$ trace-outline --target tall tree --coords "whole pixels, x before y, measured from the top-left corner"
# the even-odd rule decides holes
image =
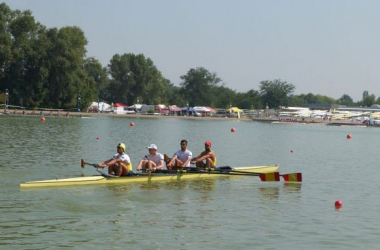
[[[77,27],[65,27],[58,30],[55,28],[47,30],[48,43],[47,50],[47,67],[49,71],[48,81],[46,84],[49,91],[49,96],[47,104],[49,106],[65,108],[76,107],[78,102],[78,96],[89,90],[86,84],[86,75],[83,68],[86,51],[85,46],[87,45],[87,41],[82,30]]]
[[[271,108],[277,108],[280,106],[288,106],[289,100],[289,95],[294,91],[295,87],[294,85],[285,81],[281,81],[280,79],[275,79],[277,80],[269,81],[264,81],[260,82],[260,94],[264,105],[268,105]]]
[[[200,105],[204,105],[208,106],[212,104],[211,103],[210,99],[212,96],[212,88],[218,86],[218,83],[222,81],[215,73],[211,73],[203,67],[199,67],[195,69],[191,68],[186,75],[182,75],[181,78],[183,81],[181,84],[185,92],[185,94],[189,102],[190,106]]]
[[[128,104],[132,104],[136,102],[139,97],[139,103],[158,104],[164,101],[164,94],[168,87],[168,81],[163,77],[161,73],[156,67],[151,59],[147,58],[142,54],[137,55],[131,54],[122,54],[124,55],[115,54],[111,60],[109,65],[109,72],[112,78],[109,89],[111,97],[114,101],[127,103]]]
[[[352,98],[348,95],[347,94],[343,94],[342,97],[337,100],[337,103],[341,105],[353,106],[354,102]]]
[[[371,107],[374,103],[375,105],[376,98],[374,94],[370,94],[370,95],[368,94],[362,101],[362,105],[366,107]]]
[[[85,61],[83,67],[87,75],[87,84],[91,89],[90,101],[91,100],[105,100],[107,96],[109,96],[107,89],[110,83],[108,76],[107,69],[106,67],[103,67],[99,61],[92,57],[85,59]]]

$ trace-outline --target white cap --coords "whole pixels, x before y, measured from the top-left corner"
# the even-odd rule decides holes
[[[154,144],[152,144],[146,148],[150,149],[154,149],[157,150],[157,146]]]

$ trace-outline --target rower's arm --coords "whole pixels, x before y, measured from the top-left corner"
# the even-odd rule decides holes
[[[208,153],[198,158],[197,161],[202,161],[208,158],[212,158],[213,157],[213,153],[212,152],[208,152]]]

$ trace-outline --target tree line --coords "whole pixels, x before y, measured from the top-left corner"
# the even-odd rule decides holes
[[[362,101],[355,103],[350,96],[345,94],[340,98],[336,100],[327,96],[310,94],[292,95],[296,87],[291,83],[278,79],[262,81],[259,85],[259,90],[252,89],[246,92],[238,92],[226,86],[218,75],[209,71],[203,67],[192,68],[182,76],[180,86],[176,86],[159,71],[152,60],[142,54],[114,54],[106,68],[95,58],[86,56],[86,46],[88,42],[83,31],[78,27],[48,28],[36,21],[30,11],[12,10],[3,2],[0,7],[0,102],[4,103],[8,97],[8,104],[30,108],[85,109],[93,101],[119,102],[131,105],[136,103],[157,104],[175,104],[179,106],[208,106],[222,108],[226,108],[232,105],[245,109],[261,109],[266,107],[275,108],[282,106],[306,106],[312,103],[369,106],[380,103],[380,99],[364,90]]]

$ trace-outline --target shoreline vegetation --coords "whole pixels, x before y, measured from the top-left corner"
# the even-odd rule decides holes
[[[43,113],[30,111],[24,113],[24,114],[20,111],[16,112],[10,111],[8,114],[0,113],[1,115],[12,116],[36,117],[43,118],[41,117],[50,118],[87,118],[105,116],[109,117],[128,118],[144,119],[148,118],[159,119],[187,119],[203,121],[212,120],[224,120],[247,121],[251,121],[264,123],[283,124],[304,124],[319,125],[342,126],[355,126],[368,127],[362,122],[351,119],[342,119],[344,120],[314,118],[294,119],[283,119],[276,117],[257,117],[243,116],[239,118],[235,117],[223,116],[205,116],[199,117],[195,116],[165,115],[157,115],[135,114],[127,114],[103,113],[72,112],[60,112],[58,111],[42,112]]]

